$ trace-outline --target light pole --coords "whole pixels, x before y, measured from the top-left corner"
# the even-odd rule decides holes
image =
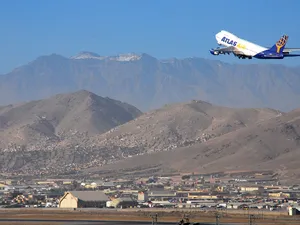
[[[254,215],[252,214],[250,215],[249,216],[249,225],[253,225]]]
[[[151,215],[152,221],[152,225],[156,225],[157,223],[158,218],[157,220],[158,217],[158,214],[156,213],[155,215]]]
[[[220,216],[217,212],[216,214],[216,225],[219,225],[219,220]]]

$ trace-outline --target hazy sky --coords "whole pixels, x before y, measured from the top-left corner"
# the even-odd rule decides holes
[[[282,63],[288,65],[300,65],[300,58],[286,59],[277,61],[239,60],[233,56],[211,56],[208,49],[216,46],[215,34],[223,29],[232,32],[241,37],[265,46],[271,46],[285,33],[289,35],[288,47],[300,47],[300,21],[299,16],[300,0],[253,0],[249,1],[237,0],[177,0],[50,0],[46,1],[40,0],[1,0],[0,23],[1,34],[0,39],[1,51],[0,58],[1,62],[0,73],[6,73],[18,66],[25,64],[39,56],[55,53],[69,57],[81,51],[92,51],[102,55],[111,55],[128,52],[147,53],[158,58],[176,57],[180,58],[194,56],[222,60],[228,62],[255,63]]]

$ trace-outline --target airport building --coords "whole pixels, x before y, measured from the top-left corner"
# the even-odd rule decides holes
[[[106,202],[110,200],[110,198],[102,191],[72,191],[70,192],[66,192],[60,200],[59,203],[59,207],[62,208],[92,208],[96,207],[99,208],[106,207]]]

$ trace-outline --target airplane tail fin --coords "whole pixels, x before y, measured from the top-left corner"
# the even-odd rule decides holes
[[[283,35],[276,43],[276,44],[272,46],[269,50],[273,52],[276,52],[278,54],[282,54],[283,51],[288,40],[288,36],[287,35]]]

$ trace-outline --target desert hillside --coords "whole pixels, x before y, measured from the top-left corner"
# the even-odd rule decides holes
[[[194,101],[167,105],[157,110],[153,110],[145,113],[136,119],[117,127],[102,135],[98,135],[93,141],[103,147],[114,149],[120,149],[124,151],[123,157],[132,155],[129,149],[139,149],[139,153],[147,153],[163,151],[167,151],[179,147],[190,146],[199,143],[205,142],[225,134],[274,117],[282,114],[282,112],[270,109],[231,108],[214,105],[203,101]]]
[[[101,97],[87,91],[80,91],[67,94],[56,95],[47,99],[2,107],[0,111],[2,129],[0,133],[2,154],[0,158],[2,171],[9,172],[14,171],[20,173],[44,173],[56,175],[63,173],[77,173],[91,167],[97,167],[113,163],[128,157],[154,152],[168,151],[180,147],[193,145],[215,139],[223,135],[280,115],[281,113],[276,110],[268,109],[253,109],[231,108],[213,105],[203,101],[193,101],[168,105],[158,110],[153,110],[143,114],[135,107],[119,101]]]
[[[104,133],[112,128],[127,122],[141,115],[141,111],[129,104],[108,98],[104,98],[84,90],[65,94],[54,95],[50,98],[0,107],[0,128],[1,168],[7,171],[24,168],[47,168],[48,163],[55,164],[66,158],[72,161],[71,155],[77,145],[72,143],[79,143],[87,139],[93,135]]]
[[[300,155],[300,110],[298,109],[277,117],[267,120],[252,124],[210,140],[187,147],[178,148],[170,152],[162,152],[149,155],[139,156],[124,160],[115,164],[103,167],[103,171],[112,169],[114,173],[135,174],[166,171],[181,172],[197,172],[204,173],[234,171],[273,170],[279,177],[282,180],[300,179],[299,159]]]

